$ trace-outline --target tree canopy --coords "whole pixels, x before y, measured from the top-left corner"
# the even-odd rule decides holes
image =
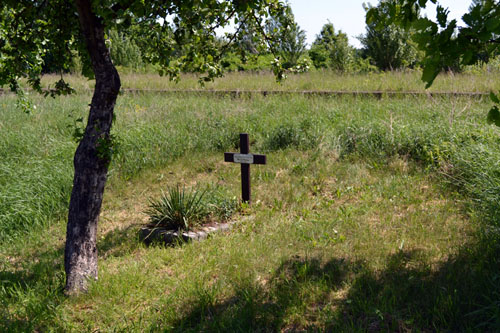
[[[394,24],[381,25],[371,22],[366,25],[366,31],[365,35],[360,36],[359,39],[363,46],[363,53],[365,57],[369,57],[378,68],[382,70],[391,70],[414,66],[417,61],[417,50],[412,39],[412,29],[406,30]],[[379,6],[381,10],[386,9],[382,2]],[[364,8],[369,11],[371,7],[369,5]]]
[[[197,64],[199,71],[207,74],[207,80],[221,75],[221,68],[218,62],[225,48],[221,49],[216,42],[216,29],[232,24],[236,25],[236,31],[228,34],[226,40],[228,45],[237,41],[240,28],[245,22],[251,21],[263,29],[267,17],[281,18],[287,7],[277,0],[248,1],[244,0],[222,1],[210,0],[164,1],[106,0],[104,1],[91,1],[92,9],[101,24],[108,30],[122,31],[134,24],[136,33],[149,42],[140,45],[144,57],[153,64],[159,65],[161,74],[168,74],[175,78],[185,67]],[[5,0],[0,3],[0,85],[8,84],[13,89],[17,89],[19,79],[25,78],[32,87],[39,90],[44,56],[50,52],[53,62],[58,64],[60,71],[71,66],[75,52],[81,57],[84,67],[83,75],[94,77],[89,55],[79,23],[79,14],[74,1],[64,0],[47,1],[41,0]],[[179,48],[183,48],[182,57],[173,57]]]
[[[290,7],[287,7],[285,12],[279,16],[275,17],[270,17],[266,23],[266,33],[270,38],[270,47],[272,52],[280,55],[282,59],[282,66],[287,69],[296,66],[300,58],[305,51],[306,47],[306,37],[305,33],[296,22],[294,16]]]
[[[347,35],[341,31],[335,32],[335,29],[332,23],[327,23],[322,28],[320,32],[317,36],[311,47],[310,54],[311,59],[316,68],[329,68],[340,71],[346,70],[351,59],[353,51],[349,45]]]
[[[367,24],[382,27],[392,24],[396,24],[407,29],[413,28],[415,32],[414,39],[420,49],[424,51],[423,65],[424,69],[422,79],[430,86],[440,71],[448,66],[453,66],[457,60],[463,65],[471,65],[481,61],[488,61],[489,57],[497,53],[500,46],[500,5],[498,1],[490,0],[474,1],[469,11],[462,16],[465,26],[460,28],[456,20],[448,20],[449,10],[443,7],[435,0],[392,0],[390,1],[381,1],[379,6],[370,8],[367,13],[366,18]],[[437,4],[435,21],[420,15],[420,10],[425,7],[429,2]]]

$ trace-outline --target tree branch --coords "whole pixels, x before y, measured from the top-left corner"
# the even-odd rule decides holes
[[[129,0],[128,2],[124,4],[120,3],[117,3],[112,6],[111,5],[111,10],[117,15],[120,10],[126,11],[132,5],[133,1],[134,0]]]
[[[228,42],[220,49],[219,56],[218,58],[220,59],[227,49],[234,41],[236,37],[241,30],[243,26],[243,24],[247,21],[248,17],[249,16],[245,16],[245,17],[238,27],[237,29]]]
[[[235,15],[236,11],[236,9],[234,9],[224,21],[217,24],[210,28],[208,31],[209,34],[213,33],[215,30],[216,29],[228,23],[231,18]]]
[[[270,49],[274,56],[277,52],[276,51],[274,48],[272,41],[266,33],[260,24],[257,24],[257,28],[260,32],[264,38]],[[256,23],[259,23],[257,16],[252,11],[252,14],[254,18]]]

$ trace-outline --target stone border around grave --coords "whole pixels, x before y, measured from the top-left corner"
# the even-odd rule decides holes
[[[159,227],[144,227],[139,230],[139,239],[147,245],[155,243],[162,243],[166,245],[171,245],[178,241],[190,242],[191,241],[200,241],[208,238],[210,234],[217,232],[230,230],[237,221],[227,222],[228,223],[217,224],[213,226],[202,227],[201,230],[195,231],[184,231],[184,232],[169,230]]]

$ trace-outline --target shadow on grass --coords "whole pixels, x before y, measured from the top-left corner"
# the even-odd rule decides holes
[[[13,332],[44,331],[50,326],[55,315],[58,307],[63,301],[65,297],[63,293],[64,281],[63,252],[65,250],[61,247],[42,252],[22,262],[17,263],[14,267],[4,268],[0,272],[0,331]]]
[[[64,245],[42,252],[38,252],[30,258],[11,266],[7,264],[0,272],[0,332],[22,332],[54,330],[59,331],[64,331],[64,327],[59,327],[60,323],[57,319],[57,313],[59,306],[67,299],[63,291],[65,282],[64,263]],[[108,233],[98,243],[100,259],[109,255],[121,255],[134,244],[138,243],[131,234],[137,234],[137,230],[132,227],[114,230]]]
[[[463,247],[458,254],[433,268],[418,264],[418,253],[402,251],[391,256],[385,269],[380,272],[366,270],[357,276],[351,285],[340,314],[333,318],[329,324],[332,329],[346,329],[350,327],[365,331],[393,331],[397,332],[418,331],[486,331],[490,332],[500,330],[500,250],[498,240],[489,240],[470,247]]]
[[[100,259],[105,258],[109,256],[121,256],[134,249],[140,244],[138,234],[139,224],[133,224],[123,228],[117,228],[112,230],[108,232],[98,241],[97,246]]]
[[[345,332],[362,331],[382,332],[435,331],[500,331],[500,248],[498,239],[478,242],[475,246],[464,247],[457,255],[433,267],[428,266],[420,251],[401,251],[388,257],[386,267],[379,271],[370,270],[364,263],[334,259],[324,264],[315,259],[293,258],[282,264],[266,285],[251,282],[237,288],[234,297],[221,303],[201,297],[195,301],[186,315],[174,323],[172,331],[341,331]],[[161,323],[152,328],[161,329]]]
[[[348,272],[347,266],[343,260],[333,260],[322,266],[320,261],[315,259],[305,260],[297,257],[283,263],[272,279],[264,284],[245,283],[236,287],[235,295],[231,299],[219,304],[211,304],[209,299],[199,298],[188,315],[174,323],[174,331],[274,331],[279,330],[291,309],[302,307],[304,298],[308,292],[306,288],[320,285],[323,290],[337,290]]]

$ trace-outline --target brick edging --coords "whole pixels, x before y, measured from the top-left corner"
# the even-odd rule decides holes
[[[223,223],[212,226],[202,227],[201,230],[193,231],[179,231],[169,230],[159,227],[144,227],[139,230],[139,239],[147,245],[154,243],[164,243],[165,245],[169,245],[179,241],[187,242],[194,241],[200,241],[206,239],[211,234],[217,232],[230,230],[237,221],[230,221],[232,222]]]

